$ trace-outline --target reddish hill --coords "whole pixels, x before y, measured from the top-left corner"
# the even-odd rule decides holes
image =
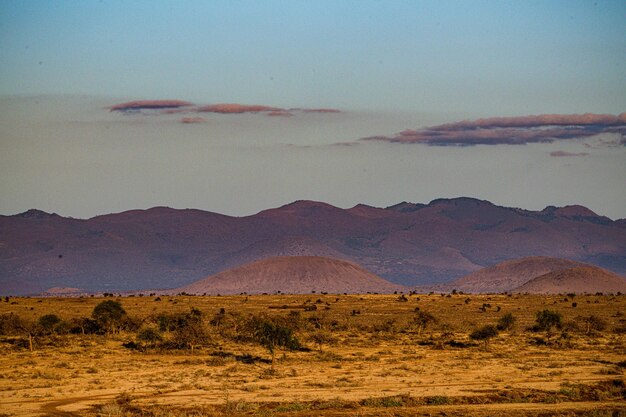
[[[550,294],[569,293],[588,293],[595,294],[596,292],[609,293],[615,293],[619,292],[626,293],[626,279],[618,275],[598,267],[590,266],[582,266],[556,271],[539,276],[533,279],[513,290],[514,292],[525,293]]]
[[[546,257],[526,257],[528,258],[517,259],[506,261],[490,267],[484,268],[450,283],[446,285],[446,289],[454,289],[468,293],[497,293],[510,291],[520,286],[537,277],[550,272],[588,265],[578,262],[565,259]]]
[[[262,293],[310,293],[315,292],[344,293],[363,293],[370,292],[387,293],[406,290],[406,287],[391,283],[373,274],[354,263],[342,260],[324,257],[312,256],[286,256],[266,259],[247,264],[230,270],[224,271],[175,290],[172,292],[183,292],[195,294],[237,294],[245,292],[249,294]]]
[[[487,201],[468,198],[435,199],[428,204],[401,203],[385,209],[362,205],[345,210],[322,202],[300,201],[245,217],[233,217],[199,210],[158,207],[106,215],[84,220],[64,217],[35,210],[12,216],[0,216],[0,294],[24,294],[41,292],[52,287],[72,287],[103,292],[180,287],[207,276],[266,257],[293,255],[325,256],[349,260],[390,281],[411,286],[447,283],[490,265],[513,259],[532,256],[565,258],[597,265],[626,275],[626,222],[608,219],[582,207],[548,207],[538,212],[497,206]]]

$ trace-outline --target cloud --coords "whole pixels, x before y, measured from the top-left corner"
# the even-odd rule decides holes
[[[303,109],[304,112],[309,113],[340,113],[341,111],[337,109],[325,108],[319,108],[315,109]]]
[[[190,124],[203,123],[207,120],[201,117],[182,117],[180,120],[181,123],[186,124]]]
[[[279,117],[290,117],[294,115],[290,112],[286,110],[281,110],[283,109],[279,110],[275,110],[268,113],[267,114],[268,116]]]
[[[309,109],[303,108],[285,109],[277,107],[264,105],[250,105],[234,103],[223,103],[204,105],[196,105],[190,102],[178,100],[139,100],[117,104],[109,107],[109,111],[114,111],[126,113],[170,114],[191,113],[206,113],[229,114],[262,113],[272,116],[292,116],[294,112],[313,113],[340,113],[340,110],[328,108],[317,108]]]
[[[554,151],[550,152],[550,156],[555,157],[570,157],[587,156],[590,154],[586,152],[583,152],[575,153],[559,150],[558,151]]]
[[[150,110],[177,109],[179,108],[193,106],[193,103],[179,100],[138,100],[117,104],[109,107],[109,111],[130,112],[137,112],[143,110]]]
[[[618,115],[591,114],[587,113],[579,115],[546,115],[511,117],[498,117],[459,122],[439,125],[417,130],[406,130],[398,133],[393,136],[377,136],[364,138],[360,140],[374,140],[398,143],[419,143],[437,146],[468,146],[482,144],[486,145],[539,143],[565,139],[579,138],[593,136],[603,133],[615,133],[623,136],[626,132],[626,112]]]
[[[262,112],[270,112],[284,110],[279,108],[262,105],[247,105],[232,103],[224,103],[220,104],[217,104],[201,106],[196,108],[195,111],[200,112],[205,112],[227,114],[257,113]]]

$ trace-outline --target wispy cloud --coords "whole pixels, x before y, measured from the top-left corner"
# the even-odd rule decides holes
[[[615,133],[623,136],[626,132],[626,112],[618,115],[592,114],[588,113],[579,115],[545,115],[510,117],[498,117],[459,122],[439,125],[416,130],[406,130],[391,136],[380,136],[368,137],[360,140],[374,140],[398,143],[419,143],[437,146],[458,146],[512,144],[517,145],[593,136],[603,133]]]
[[[138,100],[117,104],[109,107],[109,111],[128,112],[138,112],[144,110],[152,110],[175,109],[193,106],[193,103],[179,100]]]
[[[559,150],[558,151],[554,151],[550,152],[550,156],[555,157],[574,157],[587,156],[590,154],[586,152],[581,152],[575,153]]]
[[[182,113],[186,114],[199,113],[236,114],[259,113],[271,116],[292,116],[295,112],[328,114],[329,113],[340,113],[340,110],[328,108],[297,108],[285,109],[277,107],[264,105],[252,105],[233,103],[223,103],[204,105],[197,105],[190,102],[179,100],[138,100],[117,104],[109,107],[108,109],[113,112],[156,115],[161,114],[178,114]],[[199,118],[183,118],[186,120],[180,119],[184,123],[197,123]]]
[[[207,120],[201,117],[182,117],[180,120],[181,123],[186,124],[190,124],[203,123]]]

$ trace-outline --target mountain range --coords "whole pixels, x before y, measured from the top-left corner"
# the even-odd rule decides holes
[[[145,210],[135,210],[83,219],[69,218],[32,209],[14,216],[0,216],[0,293],[17,294],[39,293],[53,287],[69,287],[89,291],[119,291],[182,287],[205,277],[261,259],[279,256],[323,256],[351,261],[394,283],[410,286],[447,283],[483,268],[511,259],[533,256],[559,257],[600,266],[622,275],[626,274],[626,220],[612,220],[581,206],[551,207],[536,211],[498,206],[486,201],[463,197],[434,200],[427,204],[403,203],[385,208],[358,205],[349,209],[342,209],[322,202],[300,201],[245,217],[234,217],[200,210],[157,207]]]

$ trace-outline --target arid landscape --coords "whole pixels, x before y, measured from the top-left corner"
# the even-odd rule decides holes
[[[342,0],[34,1],[4,0],[0,2],[0,417],[454,417],[626,417],[626,33],[624,0],[532,1]]]
[[[0,303],[1,355],[0,399],[2,416],[318,416],[414,416],[425,415],[510,416],[623,416],[626,411],[625,363],[626,353],[626,297],[622,295],[509,295],[425,294],[353,295],[316,293],[307,295],[157,296],[58,298],[9,298]],[[119,305],[124,313],[115,320],[103,313],[116,311],[95,307]],[[271,331],[279,331],[279,337],[271,339]],[[28,335],[33,336],[30,352]]]

